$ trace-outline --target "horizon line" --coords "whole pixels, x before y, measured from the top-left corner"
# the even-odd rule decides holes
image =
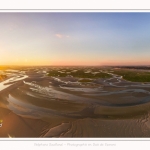
[[[80,67],[84,66],[82,67],[89,67],[87,66],[92,67],[115,67],[119,66],[117,67],[125,66],[123,67],[128,66],[145,66],[150,67],[150,65],[0,65],[0,67],[77,67],[82,66]]]

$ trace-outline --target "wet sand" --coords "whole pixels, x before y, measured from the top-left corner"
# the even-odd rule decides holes
[[[0,127],[0,136],[3,137],[9,137],[7,138],[14,137],[38,137],[42,134],[41,133],[46,126],[48,126],[49,125],[45,122],[41,120],[37,119],[32,119],[19,116],[12,112],[6,109],[2,108],[0,108],[0,118],[3,120],[2,127]]]
[[[5,80],[6,85],[2,85],[2,90],[0,90],[0,120],[3,120],[2,127],[0,127],[0,137],[150,137],[150,83],[145,84],[130,82],[124,80],[119,76],[114,75],[111,79],[98,79],[85,83],[79,82],[79,79],[71,77],[60,77],[58,78],[48,77],[43,74],[37,72],[37,70],[28,72],[17,77],[10,81]],[[5,86],[10,84],[10,86]]]

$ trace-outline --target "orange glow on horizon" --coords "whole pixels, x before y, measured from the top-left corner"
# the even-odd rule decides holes
[[[130,65],[128,66],[133,65],[150,65],[150,63],[146,62],[141,63],[135,62],[119,62],[121,63],[113,61],[112,63],[112,61],[108,62],[106,62],[93,63],[87,62],[70,62],[72,61],[68,62],[53,62],[47,63],[49,62],[36,61],[32,61],[34,62],[24,62],[12,63],[4,64],[0,64],[0,68],[1,70],[6,68],[3,66],[112,66],[123,65],[121,66]]]

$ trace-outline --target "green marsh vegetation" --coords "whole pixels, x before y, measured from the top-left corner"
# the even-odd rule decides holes
[[[50,70],[48,74],[48,76],[59,77],[63,77],[72,76],[78,78],[91,78],[89,79],[94,78],[110,78],[111,76],[110,74],[104,73],[99,71],[99,69],[95,70],[94,68],[94,70],[90,69],[77,69],[79,68],[75,69],[76,68],[72,69],[64,69],[56,70],[58,69],[54,70]],[[89,82],[89,80],[85,79],[88,81],[83,80],[83,82]]]
[[[119,75],[120,75],[124,78],[123,79],[130,81],[137,82],[150,82],[150,72],[137,70],[122,69],[118,69],[116,70],[115,68],[113,73]]]

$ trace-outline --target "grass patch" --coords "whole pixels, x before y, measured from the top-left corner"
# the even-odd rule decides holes
[[[95,72],[91,71],[92,72],[86,72],[87,68],[86,70],[84,69],[75,69],[78,70],[74,72],[73,70],[67,69],[68,70],[65,69],[61,70],[53,70],[49,71],[48,76],[61,77],[65,77],[69,75],[74,76],[72,77],[83,78],[109,78],[112,76],[106,73],[99,72]]]
[[[134,70],[136,71],[132,70],[122,69],[117,69],[119,70],[114,70],[114,72],[112,73],[119,75],[120,75],[124,78],[123,79],[135,82],[150,82],[150,72],[140,71]]]

